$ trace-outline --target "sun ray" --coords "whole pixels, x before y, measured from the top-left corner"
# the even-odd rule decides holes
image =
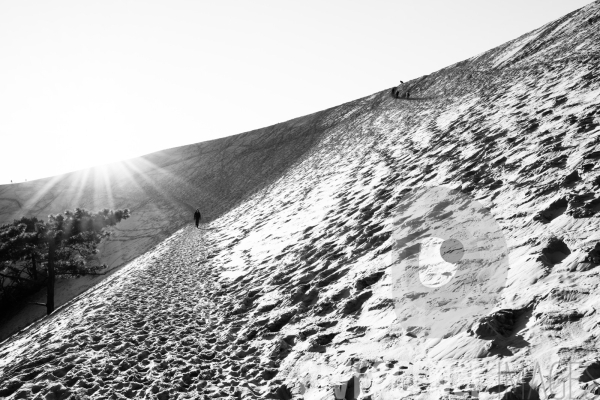
[[[189,207],[194,207],[185,200],[178,198],[157,184],[155,180],[151,178],[150,173],[151,171],[152,175],[161,174],[165,174],[167,179],[166,180],[176,185],[187,185],[189,183],[165,170],[148,161],[140,158],[124,161],[125,166],[130,169],[141,179],[151,187],[151,192],[169,204],[180,204],[184,203]],[[142,186],[142,190],[147,191]]]
[[[50,193],[53,188],[58,185],[63,178],[63,175],[47,178],[47,180],[40,189],[35,189],[31,196],[22,206],[20,211],[23,215],[27,215],[35,212],[38,206],[38,202],[46,196],[46,194]],[[36,211],[41,212],[42,210],[38,208]]]
[[[108,208],[113,209],[115,208],[115,205],[111,186],[111,182],[107,166],[104,165],[99,167],[101,178],[107,198]]]
[[[79,202],[83,196],[86,189],[87,184],[91,169],[85,169],[85,170],[77,171],[78,175],[79,174],[77,182],[72,186],[75,188],[76,192],[74,197],[68,208],[74,208],[84,206]]]
[[[168,192],[165,192],[164,188],[159,187],[148,175],[147,171],[152,173],[153,175],[162,174],[164,175],[167,181],[171,182],[172,185],[179,188],[193,186],[193,183],[179,175],[175,175],[165,168],[158,166],[144,157],[140,157],[126,161],[127,165],[139,174],[139,176],[152,186],[155,191],[162,197],[171,203],[184,204],[190,209],[195,209],[198,204],[189,204],[189,197],[185,198],[180,198]],[[212,202],[215,204],[219,204],[223,202],[223,197],[203,190],[204,199]]]

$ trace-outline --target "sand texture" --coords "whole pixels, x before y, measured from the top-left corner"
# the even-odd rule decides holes
[[[561,398],[563,383],[571,399],[600,397],[600,302],[599,291],[600,237],[600,2],[596,2],[493,50],[411,82],[411,100],[393,99],[388,90],[265,130],[146,156],[148,183],[140,190],[111,174],[112,195],[117,206],[132,202],[158,211],[136,213],[154,218],[147,236],[165,241],[149,241],[129,254],[139,257],[47,317],[0,344],[0,398],[122,398],[431,399],[512,399]],[[481,318],[455,312],[443,338],[431,338],[400,323],[411,314],[392,294],[392,268],[399,262],[394,256],[393,220],[415,189],[424,185],[451,187],[485,205],[500,227],[508,250],[508,271],[495,308]],[[197,230],[183,213],[201,198],[215,218]],[[133,241],[143,229],[139,219],[128,226]],[[13,188],[4,186],[0,196],[10,205]],[[48,198],[44,210],[64,205],[57,199]],[[22,184],[20,193],[35,193],[35,188]],[[108,195],[100,187],[89,199]]]

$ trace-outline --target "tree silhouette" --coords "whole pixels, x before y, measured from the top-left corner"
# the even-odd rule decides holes
[[[43,283],[38,273],[38,266],[43,263],[46,246],[42,232],[43,223],[35,218],[24,217],[19,220],[15,220],[13,223],[0,226],[0,288],[1,292],[0,303],[4,309],[26,295],[40,289]]]
[[[13,290],[4,293],[5,298],[14,298],[28,294],[40,286],[40,282],[45,282],[47,287],[47,300],[45,304],[35,303],[47,307],[47,314],[54,312],[54,287],[57,276],[80,276],[94,274],[107,266],[90,263],[92,256],[98,252],[97,247],[102,239],[110,235],[108,228],[129,217],[130,213],[128,209],[114,211],[107,209],[94,212],[79,208],[72,211],[68,210],[61,214],[49,215],[47,222],[25,217],[0,227],[0,277],[3,278],[2,288],[9,287]],[[42,280],[38,275],[40,267],[46,272]]]

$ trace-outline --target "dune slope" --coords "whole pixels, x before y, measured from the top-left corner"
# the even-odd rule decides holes
[[[132,217],[118,225],[110,239],[100,246],[100,261],[108,265],[108,275],[129,261],[149,250],[193,219],[194,210],[199,207],[202,211],[203,220],[213,220],[282,174],[312,147],[330,125],[340,120],[336,109],[327,110],[269,127],[230,137],[166,150],[121,162],[30,182],[0,186],[0,223],[7,223],[24,215],[44,218],[49,214],[80,207],[96,210],[102,208],[130,208]],[[102,281],[105,276],[90,276],[77,279],[59,280],[55,300],[58,305],[63,304],[90,287]],[[0,341],[17,328],[25,326],[45,314],[43,308],[24,304],[12,318],[0,320]],[[32,300],[45,302],[45,289]]]
[[[281,162],[277,173],[248,190],[201,230],[187,226],[51,316],[0,344],[0,396],[11,398],[142,398],[417,399],[464,398],[511,399],[561,397],[563,382],[570,398],[591,398],[600,394],[598,290],[600,185],[600,2],[595,3],[493,50],[412,82],[411,100],[392,99],[388,90],[326,111],[311,143],[300,148],[303,156]],[[400,325],[405,315],[396,313],[391,271],[398,262],[393,247],[394,216],[404,208],[410,193],[424,184],[455,188],[486,205],[500,226],[508,247],[510,266],[499,304],[484,319],[461,317],[444,338],[434,339]],[[244,180],[228,176],[223,185]],[[260,165],[272,165],[266,153]],[[460,329],[465,323],[474,324],[470,330]]]

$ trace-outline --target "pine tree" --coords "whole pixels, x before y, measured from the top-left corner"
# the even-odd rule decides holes
[[[39,267],[43,261],[46,246],[43,236],[41,227],[43,223],[35,218],[28,218],[24,217],[19,220],[15,220],[13,223],[0,226],[0,305],[4,308],[30,293],[40,289],[43,280],[39,273]]]
[[[131,216],[128,209],[114,210],[105,209],[95,212],[78,208],[72,211],[66,211],[62,214],[50,215],[47,222],[42,222],[34,218],[24,218],[0,227],[0,276],[9,281],[17,295],[35,287],[35,283],[40,281],[38,270],[42,265],[46,265],[44,281],[47,287],[47,300],[45,304],[48,315],[54,311],[54,287],[57,276],[81,276],[96,273],[107,266],[90,263],[91,257],[97,253],[97,247],[102,239],[110,235],[108,228]]]

